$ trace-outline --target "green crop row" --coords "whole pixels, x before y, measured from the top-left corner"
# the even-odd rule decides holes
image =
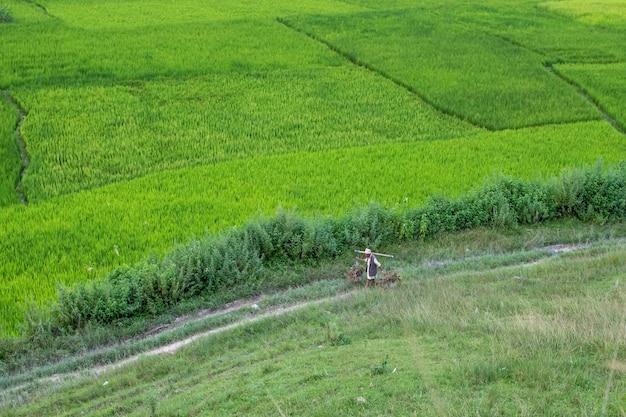
[[[165,30],[163,26],[159,26],[121,31],[110,30],[90,31],[68,28],[55,20],[48,24],[16,26],[16,30],[0,29],[3,40],[3,62],[0,66],[0,87],[24,85],[32,86],[61,85],[104,85],[163,77],[183,78],[214,73],[223,74],[235,73],[264,72],[283,69],[297,69],[330,65],[335,66],[342,65],[342,61],[321,46],[312,44],[303,36],[293,36],[288,29],[272,21],[219,21],[208,24],[197,23]]]
[[[4,277],[0,284],[0,319],[5,333],[14,334],[21,320],[21,309],[28,299],[44,304],[56,296],[57,284],[70,285],[95,279],[115,267],[135,262],[151,253],[162,254],[177,242],[184,242],[191,236],[217,231],[243,223],[252,216],[270,216],[280,205],[286,209],[297,208],[302,214],[339,216],[352,208],[376,201],[391,207],[405,205],[410,207],[421,204],[434,194],[455,197],[476,187],[493,175],[502,174],[525,178],[547,177],[559,174],[563,169],[593,164],[600,158],[609,166],[626,158],[626,144],[621,135],[604,122],[583,123],[491,133],[444,141],[401,143],[317,152],[243,158],[218,164],[153,174],[138,179],[61,197],[27,207],[15,206],[0,210],[0,260],[0,276]]]
[[[57,196],[165,170],[222,162],[231,159],[251,156],[344,148],[420,140],[446,139],[482,131],[467,124],[437,112],[410,93],[383,78],[360,68],[340,67],[302,71],[283,71],[253,76],[225,76],[136,83],[111,87],[16,89],[14,93],[28,111],[28,118],[21,128],[33,160],[24,184],[30,202],[38,202]]]
[[[597,111],[572,88],[544,68],[544,64],[579,59],[584,56],[587,62],[624,60],[626,56],[622,46],[626,38],[626,26],[602,30],[543,11],[531,4],[514,6],[502,4],[482,7],[474,3],[421,7],[396,11],[381,11],[353,14],[349,17],[329,15],[295,16],[287,19],[288,24],[335,48],[348,57],[386,75],[413,90],[442,110],[491,129],[497,129],[597,119]]]
[[[51,1],[47,9],[52,15],[61,16],[68,26],[92,30],[111,29],[133,29],[149,27],[157,25],[180,26],[219,21],[267,18],[273,19],[276,15],[285,15],[297,13],[348,13],[366,9],[354,4],[329,0],[309,0],[295,3],[288,0],[265,0],[253,2],[225,2],[218,0],[187,0],[174,5],[166,0],[144,0],[140,2],[129,2],[122,0],[108,0],[95,3],[82,0]]]

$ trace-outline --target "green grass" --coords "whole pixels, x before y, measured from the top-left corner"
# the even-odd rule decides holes
[[[216,415],[450,415],[518,415],[522,416],[593,415],[620,415],[624,402],[623,353],[625,244],[622,238],[624,225],[590,226],[562,222],[540,227],[503,230],[480,229],[445,236],[405,248],[412,254],[398,259],[395,266],[405,278],[396,289],[363,291],[359,286],[352,296],[250,323],[200,339],[171,355],[144,358],[125,367],[57,382],[41,382],[22,392],[22,400],[5,393],[2,412],[7,416],[38,415],[75,415],[85,411],[97,416],[120,414],[135,416]],[[588,248],[567,253],[537,256],[519,249],[556,242],[589,243]],[[448,260],[446,267],[428,266],[433,260]],[[393,248],[394,253],[402,254],[403,248]]]

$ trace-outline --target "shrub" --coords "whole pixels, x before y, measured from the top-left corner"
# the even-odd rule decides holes
[[[396,229],[398,222],[392,210],[387,210],[382,206],[372,202],[366,207],[354,210],[350,212],[342,219],[338,222],[338,230],[343,247],[377,247],[392,242],[397,238],[398,232]]]
[[[557,209],[560,215],[572,215],[584,221],[595,221],[599,222],[618,221],[626,219],[626,162],[621,163],[605,171],[601,160],[594,167],[581,170],[576,170],[562,174],[560,178],[553,180],[550,186],[555,197]]]
[[[14,19],[12,15],[6,6],[0,6],[0,23],[9,23],[14,21]]]

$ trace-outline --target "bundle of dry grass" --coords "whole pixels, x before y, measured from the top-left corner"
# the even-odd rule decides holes
[[[400,275],[395,271],[390,270],[386,270],[382,272],[382,277],[379,282],[378,285],[382,287],[387,287],[389,288],[394,287],[398,284],[401,279]]]
[[[365,270],[365,269],[362,265],[356,264],[352,266],[352,268],[346,274],[346,278],[351,281],[354,282],[362,281]]]

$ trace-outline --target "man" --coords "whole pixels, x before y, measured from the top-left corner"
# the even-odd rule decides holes
[[[365,288],[368,288],[370,285],[375,286],[376,284],[376,279],[378,267],[382,267],[380,263],[370,249],[366,248],[365,252],[365,257],[364,259],[356,257],[357,260],[366,263],[366,272],[367,278]]]

